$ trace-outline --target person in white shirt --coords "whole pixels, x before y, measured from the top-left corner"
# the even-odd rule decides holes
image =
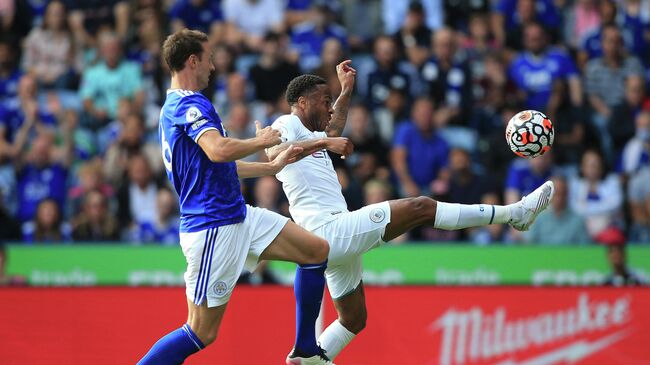
[[[281,182],[290,204],[290,212],[296,223],[330,242],[329,263],[326,273],[328,287],[338,313],[338,318],[317,339],[331,360],[364,328],[367,316],[363,288],[361,258],[362,254],[389,241],[418,226],[429,225],[439,229],[454,230],[483,225],[508,223],[518,230],[527,230],[538,214],[548,206],[553,194],[553,183],[549,181],[517,203],[506,206],[488,205],[467,205],[442,203],[425,196],[380,202],[349,212],[327,150],[347,157],[354,148],[347,138],[341,137],[346,121],[351,94],[354,86],[356,70],[351,67],[351,61],[345,60],[336,67],[342,90],[334,106],[326,80],[314,75],[303,75],[291,80],[286,92],[286,98],[291,108],[291,114],[281,116],[272,124],[272,128],[279,130],[285,142],[265,150],[270,160],[292,145],[304,149],[298,160],[275,175]]]

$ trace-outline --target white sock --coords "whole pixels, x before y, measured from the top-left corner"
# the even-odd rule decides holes
[[[321,348],[323,348],[326,352],[325,354],[332,360],[353,340],[356,335],[347,329],[336,319],[333,323],[331,323],[319,337],[318,342]]]
[[[511,218],[511,212],[514,205],[503,206],[497,205],[485,205],[481,204],[471,205],[437,202],[437,207],[434,228],[446,230],[455,230],[492,224],[501,224],[508,223]]]

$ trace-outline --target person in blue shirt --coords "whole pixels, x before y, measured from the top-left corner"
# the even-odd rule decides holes
[[[434,106],[430,99],[422,96],[413,103],[411,121],[401,123],[396,132],[391,153],[392,167],[398,178],[402,197],[416,197],[420,195],[430,195],[433,190],[433,184],[447,165],[449,148],[445,140],[440,137],[435,128],[433,120]]]
[[[569,55],[560,49],[548,47],[546,34],[541,24],[534,22],[527,24],[524,29],[524,43],[526,50],[515,58],[509,66],[509,76],[520,90],[526,108],[537,110],[545,112],[552,94],[554,81],[560,79],[566,80],[568,84],[571,103],[576,106],[582,105],[582,88],[579,74],[575,65]]]
[[[159,132],[162,156],[167,175],[179,196],[180,208],[180,244],[187,263],[185,277],[188,308],[188,321],[183,326],[160,339],[137,364],[144,365],[181,364],[187,357],[214,342],[230,296],[244,266],[252,268],[261,260],[281,260],[299,263],[294,284],[297,304],[297,334],[292,359],[295,364],[332,364],[315,341],[315,321],[319,314],[325,282],[324,274],[329,248],[327,241],[308,232],[279,214],[246,205],[242,196],[239,179],[277,174],[287,163],[295,161],[303,150],[293,146],[284,151],[280,158],[268,163],[244,162],[239,159],[282,142],[281,133],[268,127],[261,129],[258,121],[256,137],[244,140],[230,138],[212,104],[200,91],[208,86],[210,75],[215,69],[207,35],[203,32],[185,29],[168,36],[163,45],[163,57],[171,72],[171,85],[160,115]]]
[[[334,12],[326,2],[319,2],[314,5],[314,10],[311,16],[306,22],[296,25],[292,30],[291,43],[291,47],[298,52],[300,68],[304,71],[310,71],[319,67],[321,63],[321,51],[324,43],[328,38],[337,38],[346,49],[347,45],[347,34],[345,29],[334,22]]]
[[[518,0],[498,0],[494,6],[494,21],[497,25],[494,29],[496,39],[500,44],[504,44],[507,33],[514,30],[519,22],[517,8],[518,4]],[[559,27],[561,22],[561,17],[557,8],[552,0],[533,0],[536,14],[536,19],[541,22],[550,29],[555,29]]]
[[[213,27],[217,27],[222,20],[223,22],[223,16],[221,8],[220,0],[176,0],[169,10],[169,17],[171,21],[171,29],[175,31],[185,28],[196,29],[208,33],[212,31]]]

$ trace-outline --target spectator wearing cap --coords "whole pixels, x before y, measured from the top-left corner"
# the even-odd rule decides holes
[[[558,175],[550,179],[554,182],[555,192],[551,204],[550,209],[542,212],[528,233],[523,235],[528,243],[547,245],[557,245],[584,244],[590,242],[590,238],[586,230],[584,218],[573,211],[568,204],[568,184],[566,178]]]
[[[306,72],[312,71],[320,66],[321,60],[321,52],[324,42],[330,38],[335,38],[342,44],[344,48],[347,48],[347,33],[345,29],[334,22],[335,10],[333,3],[321,0],[313,3],[314,10],[308,20],[293,27],[291,39],[291,48],[298,54],[299,64],[301,69]]]
[[[610,227],[595,237],[596,242],[606,246],[607,260],[610,267],[611,273],[605,277],[602,285],[619,287],[624,286],[639,286],[644,284],[641,279],[628,268],[626,250],[626,238],[623,232],[616,228]]]

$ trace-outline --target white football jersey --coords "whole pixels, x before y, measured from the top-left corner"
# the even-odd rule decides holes
[[[306,229],[311,231],[336,218],[336,214],[348,211],[347,207],[337,175],[327,151],[323,149],[283,168],[276,176],[281,181],[290,205],[289,210],[295,222]],[[288,143],[327,137],[326,132],[312,132],[305,127],[297,116],[291,114],[281,116],[272,124],[272,128],[279,130],[283,139]]]

